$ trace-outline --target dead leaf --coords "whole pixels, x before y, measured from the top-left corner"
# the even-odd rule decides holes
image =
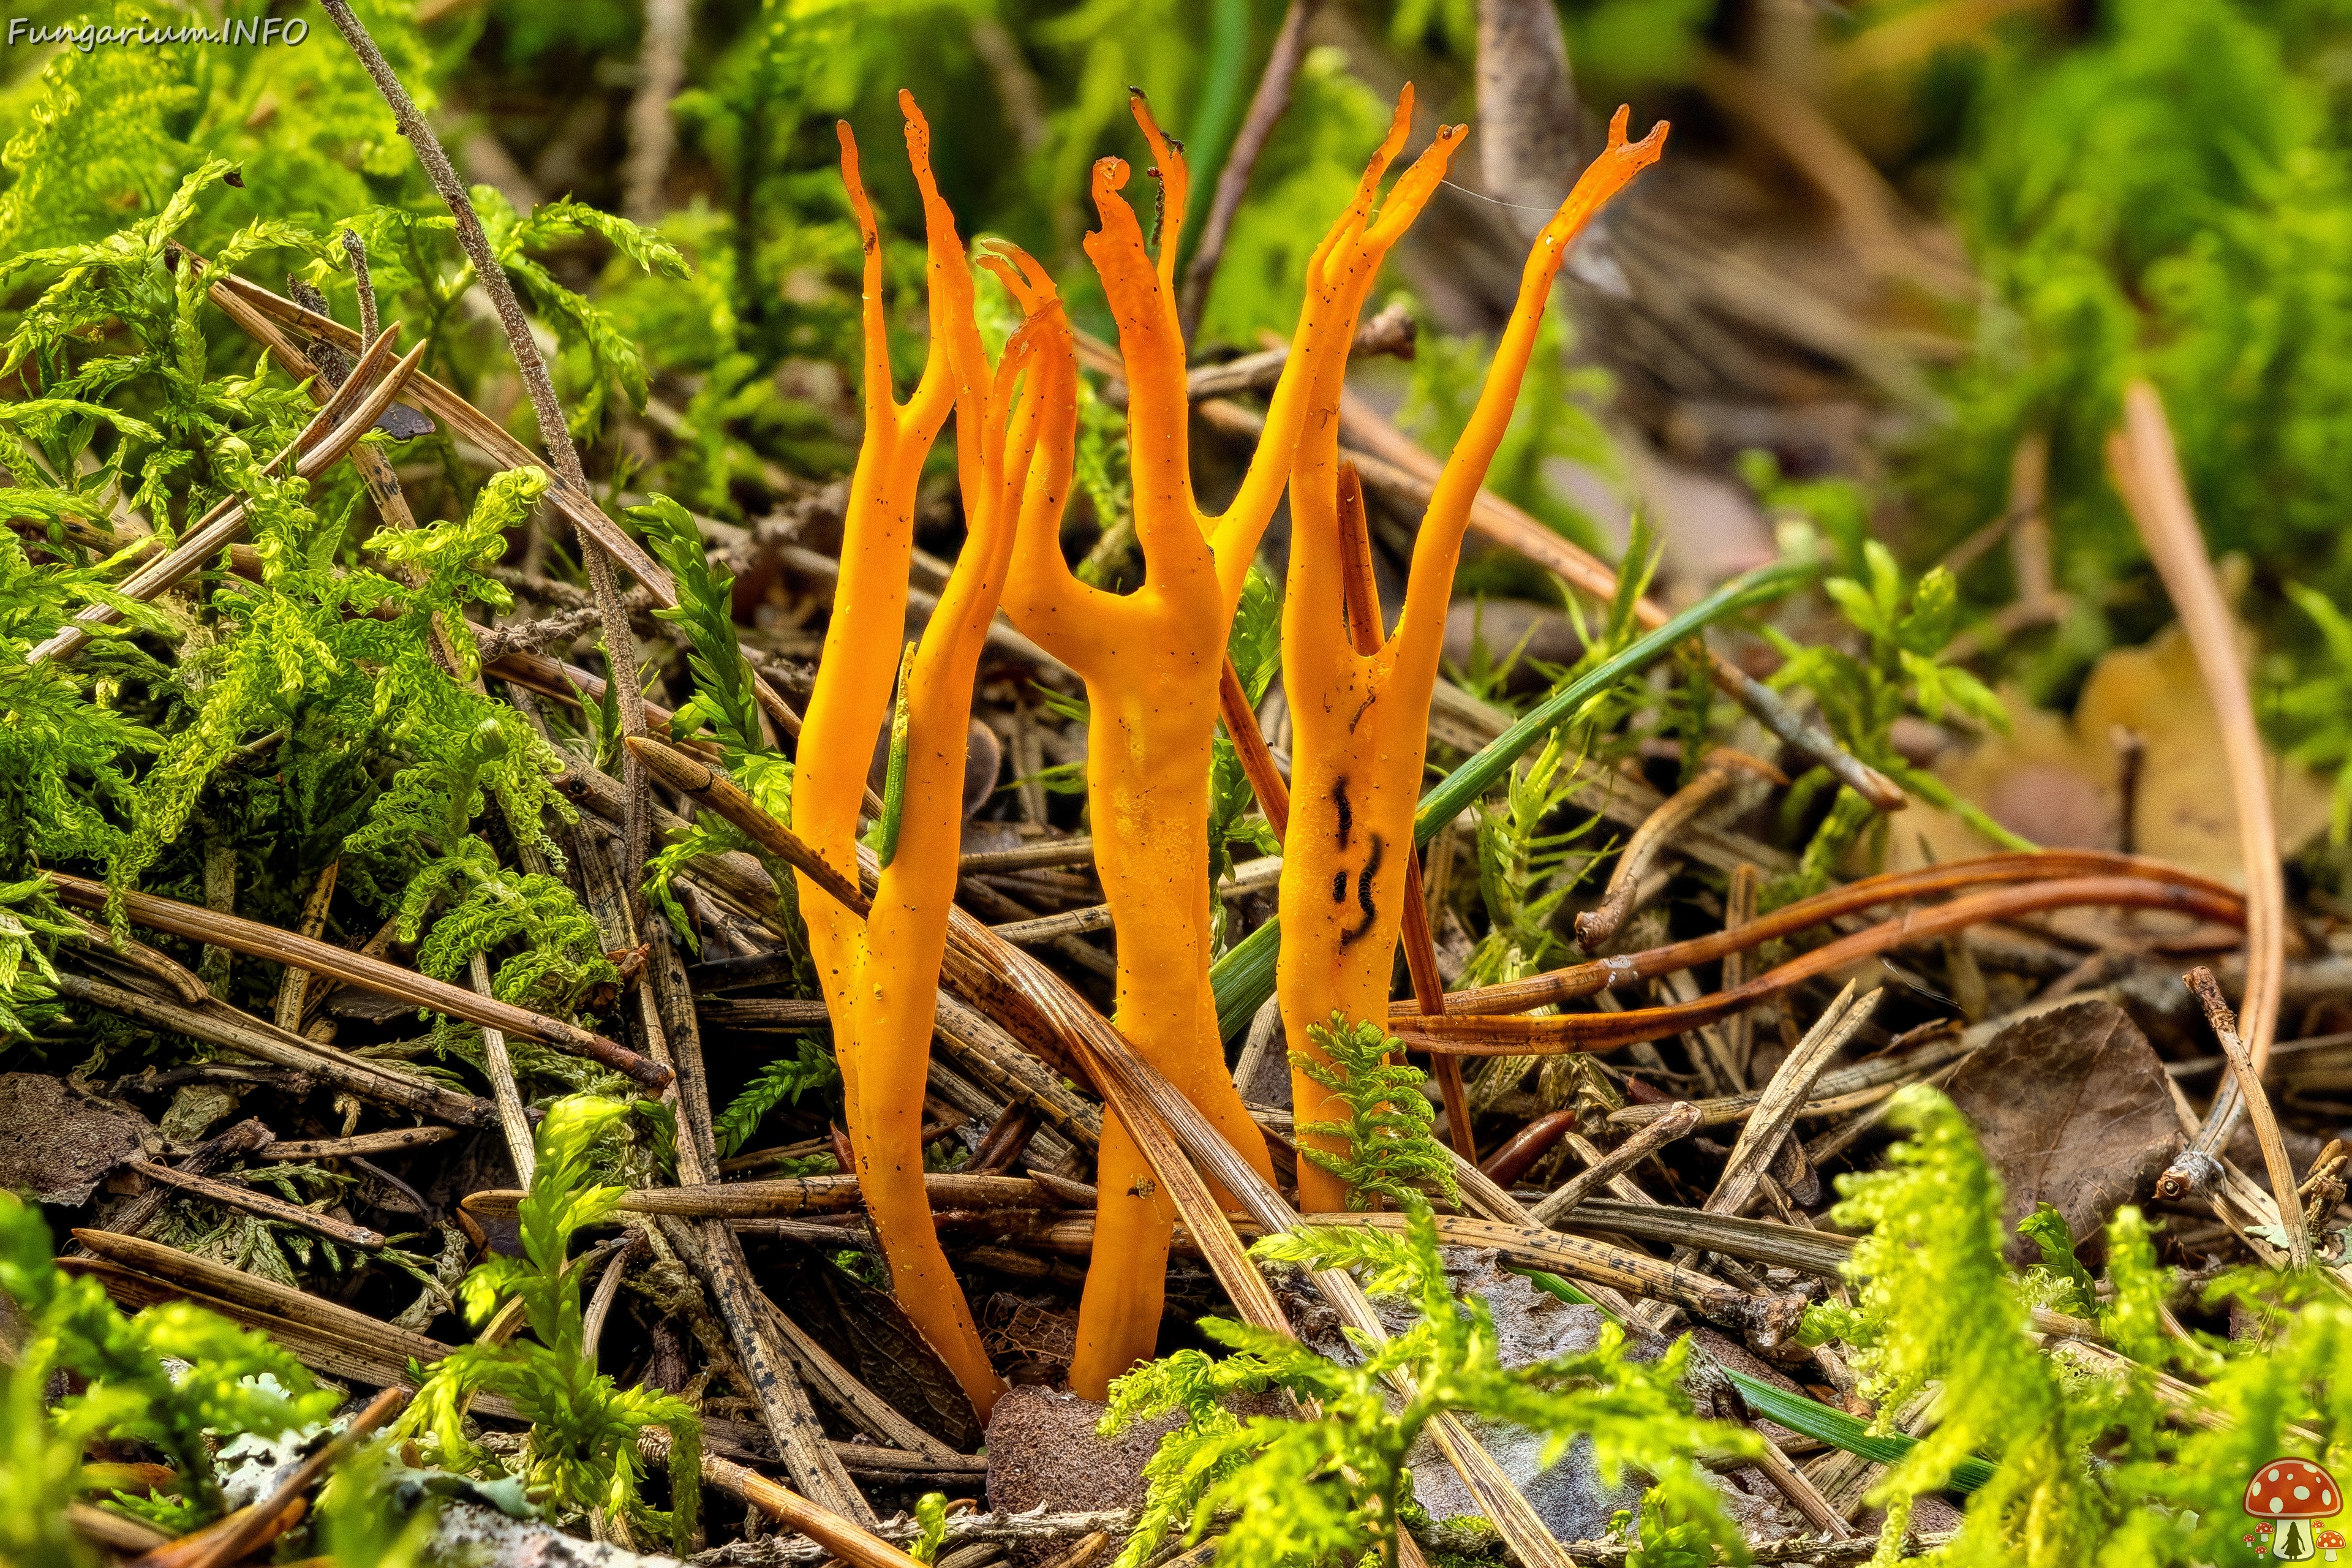
[[[2030,1015],[2011,1025],[1964,1062],[1947,1091],[1973,1125],[2006,1190],[2004,1217],[2011,1258],[2021,1264],[2039,1260],[2034,1244],[2014,1234],[2016,1223],[2042,1202],[2063,1214],[2079,1242],[2093,1238],[2117,1207],[2144,1195],[2183,1142],[2162,1062],[2129,1016],[2104,997],[2086,997]]]
[[[1976,803],[1999,823],[2043,847],[2117,850],[2124,847],[2118,730],[2137,735],[2145,748],[2137,776],[2131,848],[2232,886],[2243,886],[2231,786],[2210,701],[2188,642],[2176,624],[2142,647],[2111,650],[2096,661],[2071,717],[2036,708],[2014,689],[2000,693],[2012,725],[2010,735],[1990,734],[1970,751],[1947,755],[1935,772],[1963,798]],[[2000,847],[1950,814],[1917,801],[1892,822],[1885,869],[1901,870],[1984,854]],[[2055,912],[2042,919],[2062,935],[2096,946],[2137,946],[2155,937],[2179,937],[2193,922],[2168,913],[2085,909]],[[2289,855],[2324,831],[2328,822],[2328,785],[2308,769],[2273,761],[2270,778],[2280,846]]]
[[[861,1284],[811,1245],[780,1241],[769,1255],[774,1262],[761,1269],[772,1298],[810,1335],[870,1390],[927,1432],[959,1450],[968,1451],[980,1441],[983,1431],[971,1403],[944,1363],[889,1295]]]
[[[152,1130],[144,1119],[127,1108],[73,1093],[62,1079],[41,1073],[0,1074],[0,1190],[28,1194],[38,1203],[72,1206],[86,1203],[100,1181],[123,1159],[139,1153]]]

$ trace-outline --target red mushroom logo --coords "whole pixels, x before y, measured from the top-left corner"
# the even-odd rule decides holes
[[[2325,1561],[2331,1563],[2337,1561],[2337,1553],[2347,1546],[2346,1536],[2340,1531],[2330,1528],[2317,1531],[2315,1541]]]
[[[2282,1457],[2260,1468],[2249,1482],[2244,1500],[2244,1510],[2258,1520],[2275,1526],[2274,1554],[2280,1562],[2305,1562],[2316,1556],[2319,1549],[2311,1521],[2332,1517],[2343,1508],[2342,1491],[2327,1470],[2307,1460]]]

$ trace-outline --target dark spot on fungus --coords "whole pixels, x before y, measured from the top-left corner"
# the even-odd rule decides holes
[[[1341,944],[1344,949],[1368,934],[1377,917],[1371,892],[1372,881],[1381,863],[1385,846],[1381,836],[1375,834],[1370,838],[1371,851],[1358,879],[1358,904],[1364,917],[1357,927],[1343,934]]]

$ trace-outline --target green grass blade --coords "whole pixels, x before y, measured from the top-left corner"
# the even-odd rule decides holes
[[[1840,1449],[1890,1466],[1906,1456],[1918,1440],[1901,1434],[1873,1435],[1865,1422],[1829,1405],[1786,1391],[1727,1366],[1720,1369],[1738,1390],[1753,1414]],[[1965,1493],[1980,1489],[1993,1478],[1994,1467],[1983,1459],[1972,1457],[1960,1460],[1948,1484],[1951,1489]]]
[[[1782,1389],[1718,1363],[1717,1367],[1740,1393],[1752,1414],[1839,1449],[1889,1466],[1901,1460],[1916,1445],[1918,1439],[1901,1434],[1874,1435],[1864,1422],[1839,1409]],[[1533,1270],[1511,1269],[1541,1290],[1570,1304],[1591,1305],[1615,1321],[1616,1314],[1570,1282],[1555,1275]],[[1966,1493],[1979,1489],[1991,1479],[1995,1467],[1972,1456],[1960,1461],[1948,1484],[1951,1490]]]
[[[1742,574],[1646,635],[1527,714],[1444,778],[1423,797],[1415,817],[1415,845],[1425,845],[1440,829],[1498,782],[1521,754],[1568,719],[1591,699],[1718,620],[1785,595],[1817,571],[1808,563],[1776,563]]]

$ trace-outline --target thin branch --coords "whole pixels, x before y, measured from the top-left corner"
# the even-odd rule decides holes
[[[532,1131],[519,1090],[503,1032],[492,1026],[482,1026],[486,1069],[493,1089],[500,1125],[519,1182],[527,1189],[531,1184],[535,1169],[535,1150]],[[478,952],[470,958],[468,976],[472,991],[485,997],[493,994],[487,959]]]
[[[867,1531],[863,1524],[822,1506],[750,1468],[706,1453],[701,1459],[701,1479],[752,1506],[774,1521],[814,1541],[828,1552],[856,1568],[924,1568],[915,1559]],[[656,1466],[666,1466],[669,1458],[669,1435],[661,1427],[648,1426],[637,1437],[641,1454]]]
[[[190,1175],[205,1175],[231,1160],[239,1159],[268,1144],[271,1135],[266,1125],[250,1116],[197,1145],[182,1157],[178,1169]],[[134,1234],[152,1223],[166,1201],[165,1184],[158,1184],[131,1200],[110,1216],[110,1223],[123,1230]]]
[[[1839,939],[1732,989],[1720,990],[1685,1004],[1612,1013],[1571,1014],[1533,1018],[1452,1013],[1440,1019],[1391,1012],[1391,1028],[1412,1047],[1480,1055],[1538,1055],[1601,1050],[1675,1034],[1769,999],[1797,984],[1860,961],[1977,925],[2053,909],[2090,906],[2168,910],[2226,924],[2242,918],[2242,907],[2234,897],[2217,897],[2204,890],[2132,878],[2084,878],[1975,893]]]
[[[2236,638],[2236,626],[2213,570],[2181,473],[2161,401],[2152,385],[2137,380],[2126,389],[2125,427],[2108,438],[2109,469],[2176,608],[2204,682],[2230,774],[2246,891],[2247,973],[2240,1018],[2244,1043],[2257,1079],[2269,1061],[2283,990],[2285,895],[2264,752]],[[2234,1078],[2224,1082],[2196,1137],[2158,1180],[2158,1195],[2175,1198],[2207,1188],[2217,1173],[2215,1162],[2247,1104]]]
[[[865,1206],[863,1189],[856,1173],[723,1183],[699,1182],[679,1186],[635,1189],[618,1199],[617,1213],[701,1219],[745,1219],[854,1212]],[[931,1207],[945,1210],[1031,1209],[1055,1206],[1061,1201],[1028,1178],[996,1175],[975,1175],[960,1173],[927,1173],[923,1181]],[[526,1195],[520,1189],[483,1189],[468,1194],[461,1203],[467,1212],[482,1217],[513,1213]]]
[[[458,1135],[455,1128],[437,1126],[391,1129],[339,1139],[274,1141],[264,1143],[256,1152],[258,1157],[270,1161],[317,1160],[404,1152],[449,1141]]]
[[[2001,852],[1913,870],[1865,878],[1790,905],[1734,928],[1650,950],[1571,965],[1521,980],[1455,993],[1448,999],[1453,1014],[1515,1013],[1627,986],[1725,957],[1868,909],[1959,891],[1971,887],[2081,879],[2137,878],[2173,885],[2234,907],[2223,919],[2236,924],[2244,919],[2240,895],[2224,885],[2163,862],[2094,850],[2052,850],[2034,852]]]
[[[635,1227],[613,1250],[614,1254],[605,1264],[583,1320],[582,1357],[589,1367],[594,1368],[603,1329],[632,1258],[648,1247],[644,1230]]]
[[[378,301],[373,285],[369,261],[364,244],[354,230],[345,229],[342,233],[343,248],[352,268],[362,324],[361,336],[372,342],[376,336],[378,329]]]
[[[309,1230],[330,1240],[362,1250],[378,1251],[386,1244],[383,1235],[275,1198],[243,1186],[189,1173],[145,1160],[126,1160],[120,1169],[180,1190],[218,1205],[236,1209],[279,1225]]]
[[[1229,360],[1192,367],[1186,374],[1186,396],[1194,402],[1228,397],[1242,392],[1266,392],[1277,384],[1291,351],[1287,343]],[[1390,355],[1410,361],[1416,356],[1418,324],[1409,310],[1401,303],[1387,306],[1361,324],[1349,348],[1350,360],[1370,355]],[[1114,383],[1108,395],[1115,401],[1123,395],[1123,383]]]
[[[1698,1128],[1702,1116],[1696,1106],[1678,1100],[1662,1108],[1664,1113],[1627,1137],[1603,1159],[1590,1165],[1533,1206],[1527,1215],[1530,1222],[1547,1227],[1556,1226],[1601,1185],[1633,1168],[1659,1149]]]
[[[210,997],[192,1006],[68,972],[60,974],[56,985],[61,996],[241,1053],[326,1083],[372,1104],[461,1127],[491,1124],[496,1110],[488,1101],[352,1057],[289,1033]]]
[[[1305,30],[1320,0],[1292,0],[1241,128],[1220,172],[1212,202],[1183,279],[1180,299],[1181,331],[1185,342],[1194,338],[1236,212],[1244,196],[1256,162],[1291,101],[1293,84],[1306,55]]]
[[[585,1029],[371,957],[237,917],[222,914],[150,894],[130,892],[121,895],[126,915],[133,923],[275,963],[294,964],[364,989],[531,1039],[625,1073],[651,1089],[665,1088],[672,1077],[668,1069]],[[57,871],[44,871],[64,902],[89,910],[106,909],[110,893],[105,884]]]
[[[1683,1307],[1726,1326],[1755,1333],[1768,1346],[1793,1330],[1806,1305],[1801,1296],[1753,1295],[1696,1271],[1589,1238],[1470,1216],[1442,1215],[1433,1216],[1442,1242],[1494,1249],[1511,1263],[1595,1280],[1627,1293]],[[1313,1224],[1402,1231],[1410,1218],[1401,1214],[1349,1214],[1316,1215]]]
[[[450,435],[481,450],[500,470],[547,465],[501,426],[445,384],[419,373],[405,390],[415,405],[447,428]],[[676,604],[676,589],[671,575],[596,504],[589,493],[559,483],[551,487],[547,498],[575,527],[614,555],[665,608]],[[210,298],[230,312],[247,331],[261,336],[251,321],[255,316],[292,328],[347,351],[360,345],[355,331],[231,273],[220,273],[210,283]]]
[[[311,975],[308,971],[289,966],[283,970],[273,1016],[278,1027],[299,1033],[305,1015]],[[307,895],[298,928],[302,936],[317,938],[323,928],[330,901],[339,876],[340,859],[330,862],[320,873]]]
[[[411,1393],[406,1387],[386,1387],[346,1424],[345,1428],[289,1472],[256,1508],[242,1511],[239,1525],[214,1539],[207,1549],[186,1559],[180,1568],[215,1568],[236,1562],[261,1545],[275,1520],[407,1403]]]
[[[2239,1034],[2237,1022],[2210,970],[2200,965],[2187,972],[2182,981],[2203,1009],[2249,1110],[2264,1160],[2292,1266],[2299,1271],[2311,1264],[2311,1244],[2290,1156],[2284,1142],[2275,1115],[2262,1084],[2261,1072]]]
[[[1715,1190],[1704,1206],[1709,1213],[1739,1215],[1758,1194],[1763,1176],[1827,1065],[1874,1012],[1884,992],[1876,989],[1854,1000],[1855,982],[1850,982],[1778,1069],[1742,1130]]]
[[[1709,764],[1692,782],[1675,792],[1636,830],[1619,857],[1601,902],[1593,909],[1578,914],[1572,923],[1577,942],[1589,952],[1607,942],[1633,912],[1637,887],[1654,861],[1684,826],[1699,817],[1733,780],[1729,768]]]
[[[368,379],[390,351],[393,334],[387,331],[371,345],[348,379],[322,405],[307,426],[266,466],[264,472],[278,472],[290,458],[296,477],[313,479],[352,448],[394,399],[421,363],[428,345],[420,344],[371,386]],[[247,500],[241,492],[219,501],[169,552],[143,566],[118,589],[123,596],[143,602],[153,599],[200,568],[246,532]],[[92,605],[25,657],[28,665],[71,657],[89,642],[90,627],[119,623],[122,615],[110,605]]]
[[[323,0],[324,8],[374,82],[456,222],[457,237],[495,310],[530,396],[543,442],[560,484],[586,498],[591,490],[549,373],[509,280],[492,250],[478,214],[446,151],[347,0]],[[632,632],[612,560],[593,536],[583,531],[582,552],[604,619],[606,658],[620,687],[620,715],[625,734],[642,735],[646,724]],[[630,793],[625,842],[633,906],[640,898],[637,874],[647,859],[651,828],[643,766],[630,762],[624,782]]]

